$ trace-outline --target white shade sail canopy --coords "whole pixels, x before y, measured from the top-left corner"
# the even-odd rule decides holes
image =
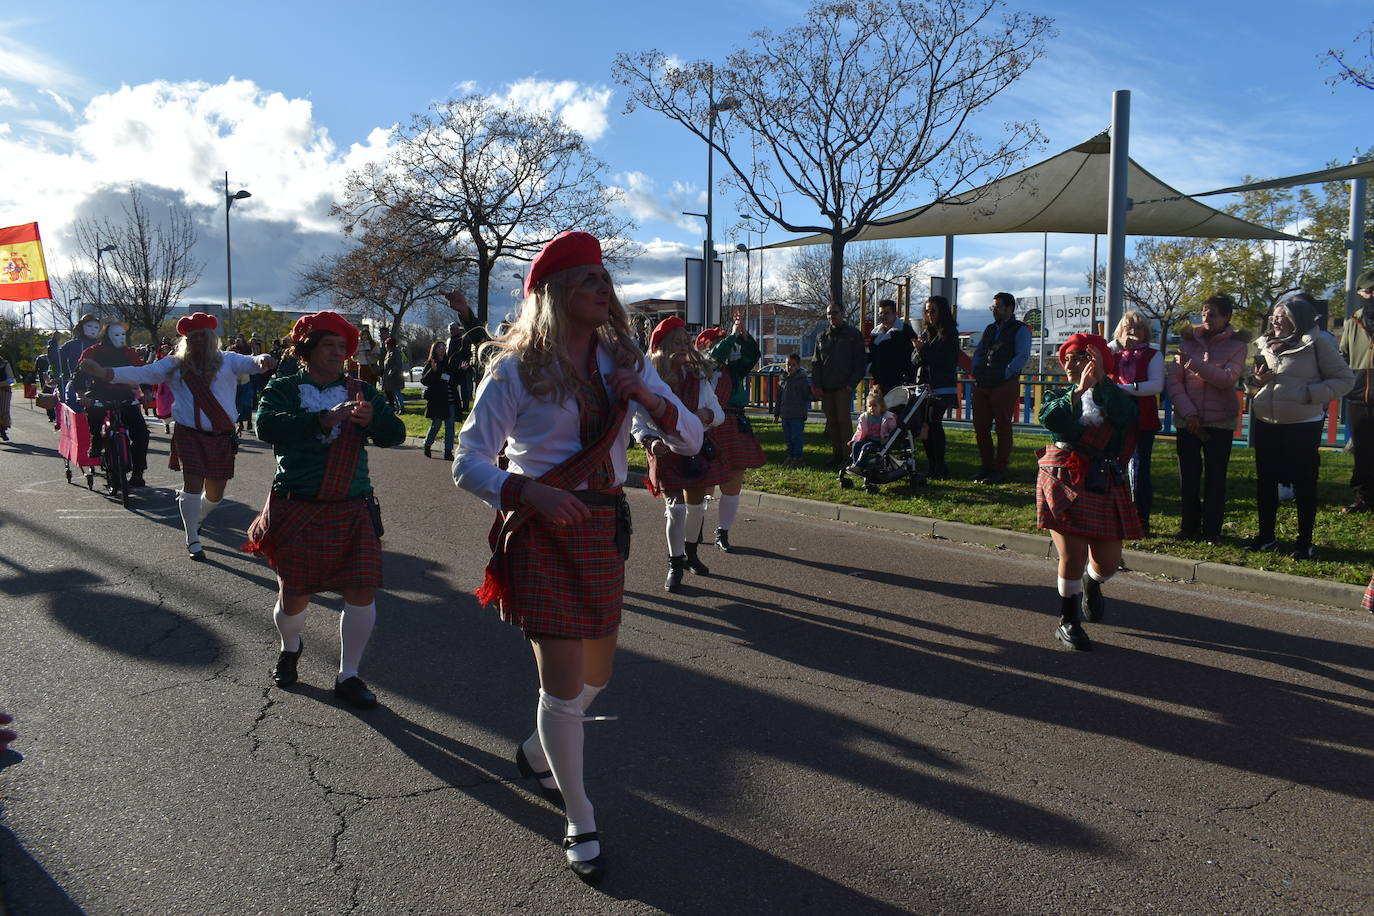
[[[1111,141],[1107,132],[1019,172],[950,199],[883,218],[886,225],[869,225],[854,237],[853,241],[1007,233],[1061,233],[1106,234]],[[1129,164],[1128,197],[1145,202],[1128,211],[1126,229],[1128,235],[1300,241],[1297,237],[1261,225],[1241,220],[1182,195],[1131,160]],[[774,248],[829,244],[830,236],[821,233],[764,246]]]

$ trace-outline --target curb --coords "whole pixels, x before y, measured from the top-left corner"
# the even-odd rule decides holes
[[[1043,559],[1056,558],[1053,542],[1048,536],[851,506],[745,489],[741,491],[741,506],[773,509],[813,518],[845,522],[863,526],[1002,549]],[[1127,549],[1121,558],[1131,572],[1163,576],[1185,583],[1217,586],[1266,596],[1361,611],[1365,589],[1359,586]],[[632,471],[627,475],[626,486],[643,488],[643,475]]]

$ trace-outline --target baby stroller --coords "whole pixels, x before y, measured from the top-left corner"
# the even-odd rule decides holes
[[[863,452],[858,463],[841,469],[838,476],[841,488],[850,489],[855,485],[848,475],[858,476],[862,481],[866,492],[877,493],[881,485],[895,482],[907,478],[914,487],[925,483],[926,475],[916,467],[916,443],[920,439],[926,420],[926,403],[932,396],[928,385],[904,385],[895,387],[884,395],[885,406],[897,416],[897,429],[880,445],[872,446]]]

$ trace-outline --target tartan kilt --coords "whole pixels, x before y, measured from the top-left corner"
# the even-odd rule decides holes
[[[1362,601],[1362,606],[1366,611],[1374,612],[1374,576],[1371,576],[1371,580],[1364,594]]]
[[[734,468],[725,462],[718,450],[717,456],[709,461],[699,457],[699,463],[705,467],[703,473],[694,477],[687,477],[681,472],[686,458],[673,452],[662,458],[649,454],[647,458],[649,476],[655,487],[657,492],[682,490],[687,488],[708,489],[730,479],[735,473]],[[715,430],[710,430],[706,433],[715,441],[714,434]]]
[[[235,460],[230,434],[208,434],[177,424],[174,429],[169,452],[168,468],[209,480],[226,481],[234,478]]]
[[[1081,485],[1076,486],[1068,479],[1066,462],[1072,451],[1052,445],[1041,452],[1036,485],[1037,527],[1083,537],[1120,540],[1135,540],[1143,537],[1143,530],[1128,484],[1113,483],[1106,493],[1091,493]]]
[[[741,408],[727,408],[724,422],[708,431],[719,451],[718,460],[736,472],[766,465],[766,457],[758,441],[751,433],[742,431],[739,427],[739,418],[745,416]]]
[[[614,506],[588,505],[592,516],[581,524],[562,527],[548,525],[539,517],[532,518],[517,530],[506,546],[503,577],[512,585],[500,603],[500,617],[521,629],[527,637],[540,636],[598,639],[618,631],[623,603],[624,560],[615,542],[617,511]],[[502,518],[499,513],[496,524],[498,529]]]
[[[329,502],[314,502],[290,499],[274,491],[270,496],[265,512],[272,528],[300,528],[289,544],[273,544],[271,548],[252,551],[263,555],[281,580],[283,593],[290,595],[312,594],[358,587],[380,587],[382,583],[382,559],[380,543],[374,531],[364,499],[359,497]],[[250,542],[262,542],[268,526],[260,514],[248,531]],[[299,524],[299,514],[309,515],[304,524]]]

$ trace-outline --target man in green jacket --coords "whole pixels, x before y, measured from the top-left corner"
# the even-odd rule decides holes
[[[1371,344],[1374,335],[1374,268],[1363,272],[1357,280],[1356,289],[1364,304],[1345,321],[1339,344],[1341,355],[1355,372],[1355,385],[1346,396],[1345,409],[1353,450],[1354,466],[1350,483],[1354,497],[1352,503],[1342,511],[1347,514],[1370,511],[1374,506],[1374,348]]]

